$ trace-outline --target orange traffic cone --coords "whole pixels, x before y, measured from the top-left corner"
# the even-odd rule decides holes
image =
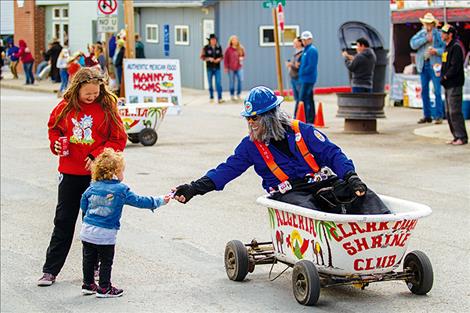
[[[322,128],[325,127],[324,117],[323,114],[322,104],[320,101],[318,108],[316,115],[315,114],[314,126],[318,128]]]
[[[304,104],[301,100],[298,104],[298,106],[295,119],[299,120],[304,123],[306,122],[306,118],[305,113]]]

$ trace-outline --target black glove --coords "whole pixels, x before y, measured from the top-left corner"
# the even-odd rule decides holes
[[[190,199],[196,195],[196,192],[193,187],[189,184],[186,184],[176,187],[176,191],[174,195],[175,196],[184,196],[185,198],[185,202],[183,203],[186,203],[190,201]]]
[[[204,176],[196,181],[191,182],[191,184],[186,184],[176,187],[176,191],[174,196],[185,196],[185,203],[189,202],[190,199],[196,195],[203,195],[208,192],[212,191],[216,189],[216,187],[212,180],[208,176]]]
[[[367,191],[367,187],[365,183],[363,182],[362,181],[355,172],[349,172],[345,175],[344,179],[348,184],[354,192],[358,191],[362,193],[364,193]]]

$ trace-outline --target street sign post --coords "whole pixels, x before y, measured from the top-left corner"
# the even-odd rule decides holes
[[[169,24],[164,24],[164,29],[163,27],[164,33],[164,54],[165,56],[169,56],[170,54],[170,29]]]
[[[98,0],[98,15],[105,15],[103,16],[112,15],[116,15],[117,17],[118,11],[118,7],[117,0]]]
[[[280,4],[285,7],[286,3],[286,0],[267,0],[262,3],[263,8],[270,9],[275,8]]]

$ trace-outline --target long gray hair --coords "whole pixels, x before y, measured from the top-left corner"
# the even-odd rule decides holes
[[[276,141],[282,140],[285,137],[286,129],[291,123],[291,119],[287,113],[283,111],[278,107],[260,115],[259,116],[259,123],[261,130],[257,135],[249,128],[251,141],[259,141],[267,143],[272,139]]]

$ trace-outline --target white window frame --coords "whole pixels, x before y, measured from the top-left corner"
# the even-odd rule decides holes
[[[263,26],[259,26],[259,46],[264,47],[271,47],[275,46],[275,42],[269,43],[267,43],[263,41],[263,31],[266,30],[273,30],[274,32],[274,26],[266,25],[261,25]],[[290,28],[295,29],[296,31],[296,35],[300,37],[300,26],[298,25],[285,25],[284,27],[285,29]],[[279,45],[282,46],[292,46],[292,42],[288,42],[280,42]],[[279,28],[279,35],[281,38],[281,32]]]
[[[145,37],[145,41],[151,43],[159,43],[159,25],[157,24],[146,24],[145,26],[146,32]],[[156,30],[156,39],[149,39],[149,28],[155,28]]]
[[[188,45],[190,44],[189,39],[190,38],[189,25],[176,25],[174,26],[175,34],[175,45]],[[178,38],[178,31],[179,29],[184,30],[182,29],[186,29],[187,33],[187,41],[179,41]]]
[[[56,37],[55,30],[55,25],[59,25],[59,36],[57,37],[59,40],[61,45],[64,45],[65,39],[64,24],[70,25],[69,22],[69,16],[65,17],[63,13],[66,9],[69,15],[70,12],[68,6],[59,6],[57,7],[52,7],[52,29],[53,37]],[[59,17],[55,17],[55,11],[59,9]],[[67,32],[67,38],[69,41],[69,35]]]

